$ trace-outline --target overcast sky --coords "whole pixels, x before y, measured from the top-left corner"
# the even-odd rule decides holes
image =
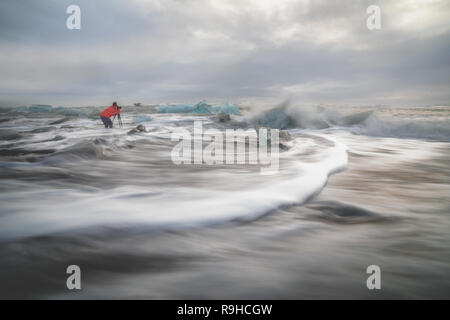
[[[133,102],[158,103],[193,102],[203,99],[213,102],[229,101],[241,103],[266,104],[290,98],[301,104],[402,105],[450,105],[450,0],[325,1],[317,0],[98,0],[1,0],[0,5],[0,104],[15,104],[45,103],[57,105],[104,105],[116,100],[124,104]],[[66,25],[66,9],[72,3],[81,7],[81,30],[67,30]],[[368,31],[366,8],[373,3],[381,7],[381,30]]]

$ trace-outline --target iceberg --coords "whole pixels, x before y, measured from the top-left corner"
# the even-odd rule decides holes
[[[56,113],[68,116],[88,116],[88,114],[87,110],[68,107],[59,106],[53,109]]]
[[[284,129],[294,125],[295,123],[292,118],[287,115],[282,109],[278,108],[277,109],[273,109],[263,114],[262,118],[260,118],[256,120],[257,124],[263,126],[271,128],[280,129]]]
[[[51,112],[53,108],[52,107],[51,105],[47,105],[33,104],[28,107],[28,111],[31,112]]]
[[[191,113],[202,114],[208,114],[213,113],[212,110],[212,106],[208,104],[204,101],[202,101],[193,106],[193,111],[192,109]]]
[[[59,106],[54,108],[50,105],[34,104],[28,107],[24,106],[22,106],[15,108],[15,111],[20,112],[43,113],[54,113],[63,115],[68,116],[88,116],[88,110],[83,108],[76,108]]]
[[[212,109],[214,113],[218,113],[239,115],[240,114],[240,110],[238,106],[234,104],[231,104],[227,102],[223,105],[224,106],[220,105],[214,106]]]
[[[163,105],[158,107],[157,109],[157,113],[190,113],[193,109],[193,105],[191,104],[179,104],[177,105]]]
[[[157,113],[184,113],[207,114],[214,114],[219,113],[231,114],[240,115],[240,110],[237,105],[228,103],[228,102],[223,105],[217,105],[213,106],[208,104],[203,100],[198,103],[194,105],[190,104],[165,105],[158,106]]]

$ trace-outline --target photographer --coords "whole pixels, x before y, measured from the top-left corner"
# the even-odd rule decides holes
[[[111,128],[113,127],[113,123],[110,118],[110,117],[118,115],[118,116],[120,120],[120,115],[121,107],[118,106],[116,102],[113,102],[112,106],[109,107],[102,111],[102,112],[100,115],[101,119],[105,126],[105,128]]]

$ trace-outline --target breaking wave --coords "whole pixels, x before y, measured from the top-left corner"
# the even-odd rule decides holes
[[[379,117],[376,110],[367,110],[346,114],[342,114],[336,110],[322,107],[297,107],[282,106],[251,114],[247,117],[247,121],[250,125],[261,126],[280,129],[299,128],[304,129],[317,129],[342,128],[349,130],[354,133],[375,136],[436,140],[445,141],[450,141],[450,124],[447,120],[401,119],[396,119],[392,118],[386,119]]]
[[[443,122],[439,123],[435,121],[431,121],[399,120],[381,120],[374,115],[366,120],[360,128],[355,128],[354,132],[357,133],[375,136],[404,138],[425,139],[444,141],[450,141],[450,128],[449,124]]]

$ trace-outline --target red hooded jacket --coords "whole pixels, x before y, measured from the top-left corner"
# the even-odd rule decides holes
[[[104,117],[108,117],[108,118],[117,114],[120,114],[120,108],[117,109],[113,106],[111,106],[102,111],[102,113],[100,115]]]

